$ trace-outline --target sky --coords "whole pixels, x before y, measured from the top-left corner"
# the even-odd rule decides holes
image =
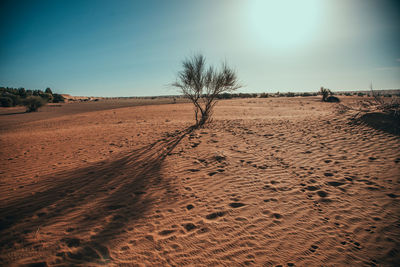
[[[208,63],[218,66],[223,61],[236,70],[240,81],[244,86],[239,92],[317,92],[321,86],[335,90],[367,90],[372,82],[374,89],[400,89],[400,2],[396,0],[204,0],[146,0],[141,1],[127,0],[57,0],[13,1],[1,0],[0,5],[0,86],[42,89],[49,87],[55,92],[83,96],[146,96],[179,94],[178,90],[168,85],[175,81],[177,72],[181,70],[182,60],[200,52],[206,57]]]

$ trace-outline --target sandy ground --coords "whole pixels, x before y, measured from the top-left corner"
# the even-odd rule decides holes
[[[102,105],[100,100],[92,110],[83,103],[73,103],[80,108],[68,106],[48,107],[35,114],[11,114],[3,109],[0,118],[0,265],[37,264],[31,266],[122,266],[279,266],[394,266],[400,263],[400,145],[399,136],[362,125],[349,124],[348,115],[335,113],[337,104],[321,103],[317,97],[303,98],[245,99],[221,101],[216,107],[213,122],[202,129],[192,130],[193,110],[191,104],[177,104],[128,107]]]

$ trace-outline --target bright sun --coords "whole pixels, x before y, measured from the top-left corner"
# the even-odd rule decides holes
[[[277,50],[293,50],[311,42],[315,36],[319,26],[322,22],[321,10],[323,1],[317,0],[277,0],[273,1],[269,0],[255,0],[247,2],[248,7],[248,25],[247,31],[250,39],[260,45]]]

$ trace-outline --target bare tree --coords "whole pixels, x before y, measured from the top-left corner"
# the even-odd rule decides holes
[[[236,72],[227,66],[226,62],[222,63],[221,69],[217,69],[212,66],[206,67],[205,58],[202,54],[198,54],[186,59],[182,62],[183,70],[178,73],[177,81],[171,85],[177,87],[185,97],[189,98],[194,105],[196,123],[196,127],[200,127],[211,120],[213,109],[217,101],[217,96],[222,93],[234,91],[241,87],[238,83]]]

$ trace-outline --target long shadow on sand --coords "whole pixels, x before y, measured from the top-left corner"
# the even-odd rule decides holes
[[[371,113],[367,113],[360,117],[359,121],[366,124],[371,127],[375,129],[379,130],[395,135],[400,136],[400,123],[398,119],[397,119],[393,116],[383,113],[378,112],[375,112]]]
[[[7,116],[21,114],[29,113],[25,111],[20,111],[18,112],[4,113],[0,113],[0,116]]]
[[[53,253],[57,253],[61,262],[69,264],[82,264],[90,262],[106,263],[112,259],[107,246],[110,241],[117,237],[149,210],[156,199],[152,192],[167,194],[173,194],[173,190],[163,178],[160,171],[165,158],[179,143],[185,136],[193,131],[192,126],[182,131],[176,131],[148,146],[131,152],[112,161],[102,161],[95,165],[48,177],[30,188],[32,194],[27,197],[13,201],[6,206],[0,205],[0,263],[6,263],[11,260],[4,255],[20,247],[33,249],[42,246],[32,238],[41,228],[61,224],[70,226],[64,232],[58,233],[62,246],[54,249]],[[78,237],[87,235],[90,233],[90,241],[84,242]],[[62,247],[74,248],[74,253],[63,251]]]

